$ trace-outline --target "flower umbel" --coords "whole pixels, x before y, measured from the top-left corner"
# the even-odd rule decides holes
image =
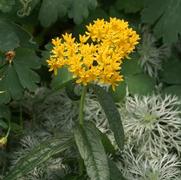
[[[68,68],[69,71],[73,73],[73,75],[76,79],[76,82],[81,84],[86,85],[93,82],[104,84],[112,85],[113,89],[117,84],[118,82],[124,80],[120,72],[121,66],[123,59],[129,55],[134,49],[139,39],[139,35],[135,31],[128,27],[128,23],[122,20],[114,18],[110,18],[109,22],[102,19],[95,20],[94,23],[87,26],[87,30],[84,35],[79,35],[79,42],[75,41],[75,38],[72,37],[72,34],[64,34],[61,38],[57,38],[52,40],[53,48],[52,53],[49,60],[47,60],[48,64],[50,67],[50,71],[54,71],[55,74],[57,74],[57,69],[58,69],[64,66]]]

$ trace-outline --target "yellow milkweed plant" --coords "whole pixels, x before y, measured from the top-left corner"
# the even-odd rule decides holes
[[[76,83],[82,85],[82,92],[80,100],[79,117],[79,122],[74,131],[74,135],[76,144],[82,159],[87,171],[88,176],[93,180],[97,179],[104,180],[110,180],[109,162],[104,149],[104,144],[101,139],[99,130],[95,126],[95,125],[89,122],[84,122],[84,118],[83,114],[85,97],[88,86],[93,88],[98,100],[106,115],[110,128],[114,135],[115,140],[119,148],[123,150],[124,140],[124,133],[121,121],[120,115],[110,95],[100,85],[110,85],[114,91],[120,81],[123,81],[123,75],[121,75],[121,66],[124,60],[129,57],[129,54],[134,51],[135,47],[138,43],[140,38],[138,34],[131,28],[129,26],[128,22],[115,18],[110,18],[109,21],[102,19],[98,19],[86,26],[86,30],[84,34],[79,36],[78,40],[70,34],[66,33],[60,38],[58,37],[52,40],[53,48],[52,48],[50,57],[47,61],[49,67],[49,71],[53,71],[55,75],[57,75],[57,71],[62,68],[66,68],[73,76]],[[79,167],[82,167],[81,163]],[[102,172],[103,168],[105,172]]]
[[[115,87],[119,82],[123,80],[123,76],[120,73],[121,65],[123,61],[135,48],[136,44],[138,44],[139,36],[132,28],[129,28],[128,23],[123,20],[118,19],[114,18],[110,18],[110,20],[106,21],[103,19],[98,19],[92,24],[86,26],[87,30],[84,35],[79,35],[79,41],[76,41],[72,34],[65,34],[60,38],[56,38],[52,40],[53,47],[50,58],[47,62],[50,68],[49,71],[54,71],[56,76],[58,69],[64,66],[71,72],[76,79],[76,83],[80,83],[86,86],[87,84],[95,82],[96,83],[107,84],[111,85],[114,90]]]

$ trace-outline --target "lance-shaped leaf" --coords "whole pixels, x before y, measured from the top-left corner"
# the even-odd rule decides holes
[[[31,151],[17,163],[14,167],[8,174],[4,179],[5,180],[16,180],[23,175],[25,175],[39,165],[45,162],[51,158],[53,156],[66,150],[71,147],[72,143],[72,136],[63,134],[65,135],[61,135],[58,137],[47,140],[38,146],[36,147]]]
[[[109,162],[108,160],[109,164],[110,172],[110,180],[126,180],[126,178],[124,178],[122,174],[115,164],[116,163],[112,162],[109,158]]]
[[[76,127],[74,132],[75,140],[81,156],[83,158],[86,168],[88,176],[92,179],[90,180],[110,180],[109,169],[107,157],[99,135],[99,133],[95,125],[89,122],[90,123],[85,123],[84,126],[80,126]]]
[[[114,134],[114,137],[120,149],[123,149],[124,143],[124,132],[122,124],[120,115],[112,98],[111,95],[102,88],[98,86],[93,86],[94,89],[97,96],[98,100],[102,107],[105,113],[109,123],[110,128]]]

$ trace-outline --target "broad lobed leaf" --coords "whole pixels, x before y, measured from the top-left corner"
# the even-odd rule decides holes
[[[84,18],[87,18],[89,13],[89,9],[94,8],[97,6],[97,0],[87,0],[89,1],[81,0],[58,0],[60,1],[54,0],[51,1],[47,0],[43,0],[43,2],[42,2],[39,14],[39,19],[41,23],[44,27],[47,27],[51,25],[57,21],[58,19],[66,15],[67,15],[74,20],[75,23],[78,24],[82,22]],[[48,12],[47,10],[48,8]]]
[[[142,12],[142,21],[153,25],[155,22],[154,31],[155,34],[158,38],[163,37],[163,41],[166,43],[173,43],[177,41],[178,39],[178,35],[181,31],[181,23],[180,19],[181,15],[181,1],[179,0],[155,0],[149,1],[151,0],[146,0],[145,6],[146,4],[146,6]]]
[[[11,11],[12,7],[15,3],[15,0],[1,0],[0,3],[0,11],[4,12],[2,13],[6,13],[10,11]]]
[[[1,77],[2,77],[0,81],[0,91],[2,91],[5,93],[0,93],[0,103],[8,103],[11,99],[11,98],[15,99],[19,99],[22,97],[24,89],[29,89],[27,90],[33,91],[37,88],[37,84],[35,83],[38,83],[40,79],[38,74],[33,71],[33,69],[36,69],[40,67],[40,60],[32,49],[24,48],[17,48],[15,51],[15,56],[11,63],[8,63],[0,72]],[[5,59],[0,61],[0,65],[4,64],[7,60]]]

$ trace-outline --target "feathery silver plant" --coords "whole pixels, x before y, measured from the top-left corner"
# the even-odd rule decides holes
[[[126,169],[125,175],[130,178],[130,180],[137,178],[137,180],[166,180],[180,178],[177,159],[177,156],[169,154],[173,147],[179,152],[181,152],[181,123],[180,112],[177,108],[180,103],[179,99],[175,96],[166,95],[164,98],[160,95],[143,96],[141,97],[136,95],[132,97],[127,96],[124,104],[118,103],[117,106],[122,118],[124,128],[126,137],[126,146],[133,145],[136,151],[133,153],[131,148],[126,148],[127,154],[125,152],[123,156],[127,170]],[[77,119],[78,106],[77,102],[71,101],[64,92],[58,92],[46,98],[43,103],[36,103],[36,118],[48,129],[64,129],[66,128],[70,130]],[[85,120],[91,120],[95,122],[97,127],[103,132],[107,134],[112,143],[116,144],[110,129],[104,112],[94,94],[90,92],[86,94],[85,107]],[[49,176],[43,170],[47,168],[41,168],[36,169],[28,176],[30,180],[34,178],[35,180],[39,178],[45,173],[47,178]],[[62,169],[66,171],[66,167],[62,165]],[[30,145],[29,141],[26,139],[24,140],[28,142],[27,145]],[[61,158],[58,164],[61,166]],[[39,92],[37,96],[42,93]]]
[[[140,56],[139,61],[139,63],[145,72],[151,77],[152,77],[156,78],[158,75],[158,71],[162,69],[162,61],[169,57],[170,53],[170,50],[168,46],[164,44],[159,47],[156,47],[156,39],[149,31],[147,27],[146,27],[144,28],[143,29],[142,41],[141,43],[138,47],[138,52]]]
[[[85,101],[84,112],[84,119],[88,121],[93,121],[98,129],[103,133],[105,133],[110,140],[111,142],[115,147],[115,148],[119,148],[118,147],[115,141],[114,136],[112,131],[110,130],[108,121],[104,112],[104,111],[101,106],[97,100],[96,96],[92,93],[87,93]]]
[[[49,160],[35,168],[25,176],[22,176],[18,178],[21,180],[43,180],[41,179],[48,180],[57,180],[65,174],[69,169],[67,165],[63,164],[63,158],[57,157],[59,158],[50,158]],[[17,162],[28,154],[32,149],[38,145],[44,140],[51,137],[51,136],[52,135],[47,132],[40,129],[39,131],[31,132],[30,130],[29,135],[24,136],[20,143],[21,147],[16,150],[12,155],[12,159],[11,164],[12,164],[11,168],[13,168]]]
[[[141,153],[137,154],[133,153],[132,148],[129,147],[124,151],[123,156],[124,166],[123,163],[119,161],[116,163],[118,167],[123,173],[124,176],[129,180],[134,180],[132,179],[139,180],[175,180],[179,178],[181,174],[180,167],[181,169],[181,162],[178,161],[178,157],[174,154],[166,154],[155,157],[149,158],[143,154]]]
[[[92,93],[87,93],[85,101],[85,105],[84,108],[85,114],[84,116],[85,120],[91,120],[95,122],[97,127],[103,132],[105,132],[109,131],[108,122],[105,116],[105,114],[101,106],[97,100],[95,95]]]
[[[66,93],[63,91],[56,92],[51,94],[49,90],[45,88],[40,88],[36,93],[35,97],[26,100],[24,104],[24,105],[29,107],[26,108],[30,108],[30,113],[31,111],[34,115],[33,116],[35,120],[34,121],[40,122],[42,126],[44,126],[46,129],[54,131],[59,130],[64,130],[68,131],[71,130],[74,124],[78,117],[78,103],[80,102],[73,101],[69,98],[68,98]],[[33,101],[32,102],[32,103],[29,102]]]
[[[181,104],[179,99],[175,96],[167,95],[164,98],[160,95],[143,96],[141,97],[136,95],[132,97],[127,97],[124,107],[120,107],[119,110],[122,116],[126,138],[128,144],[133,144],[140,148],[139,150],[153,156],[156,154],[167,152],[173,148],[174,148],[179,152],[181,152],[181,120],[180,115],[181,113],[177,106]]]

